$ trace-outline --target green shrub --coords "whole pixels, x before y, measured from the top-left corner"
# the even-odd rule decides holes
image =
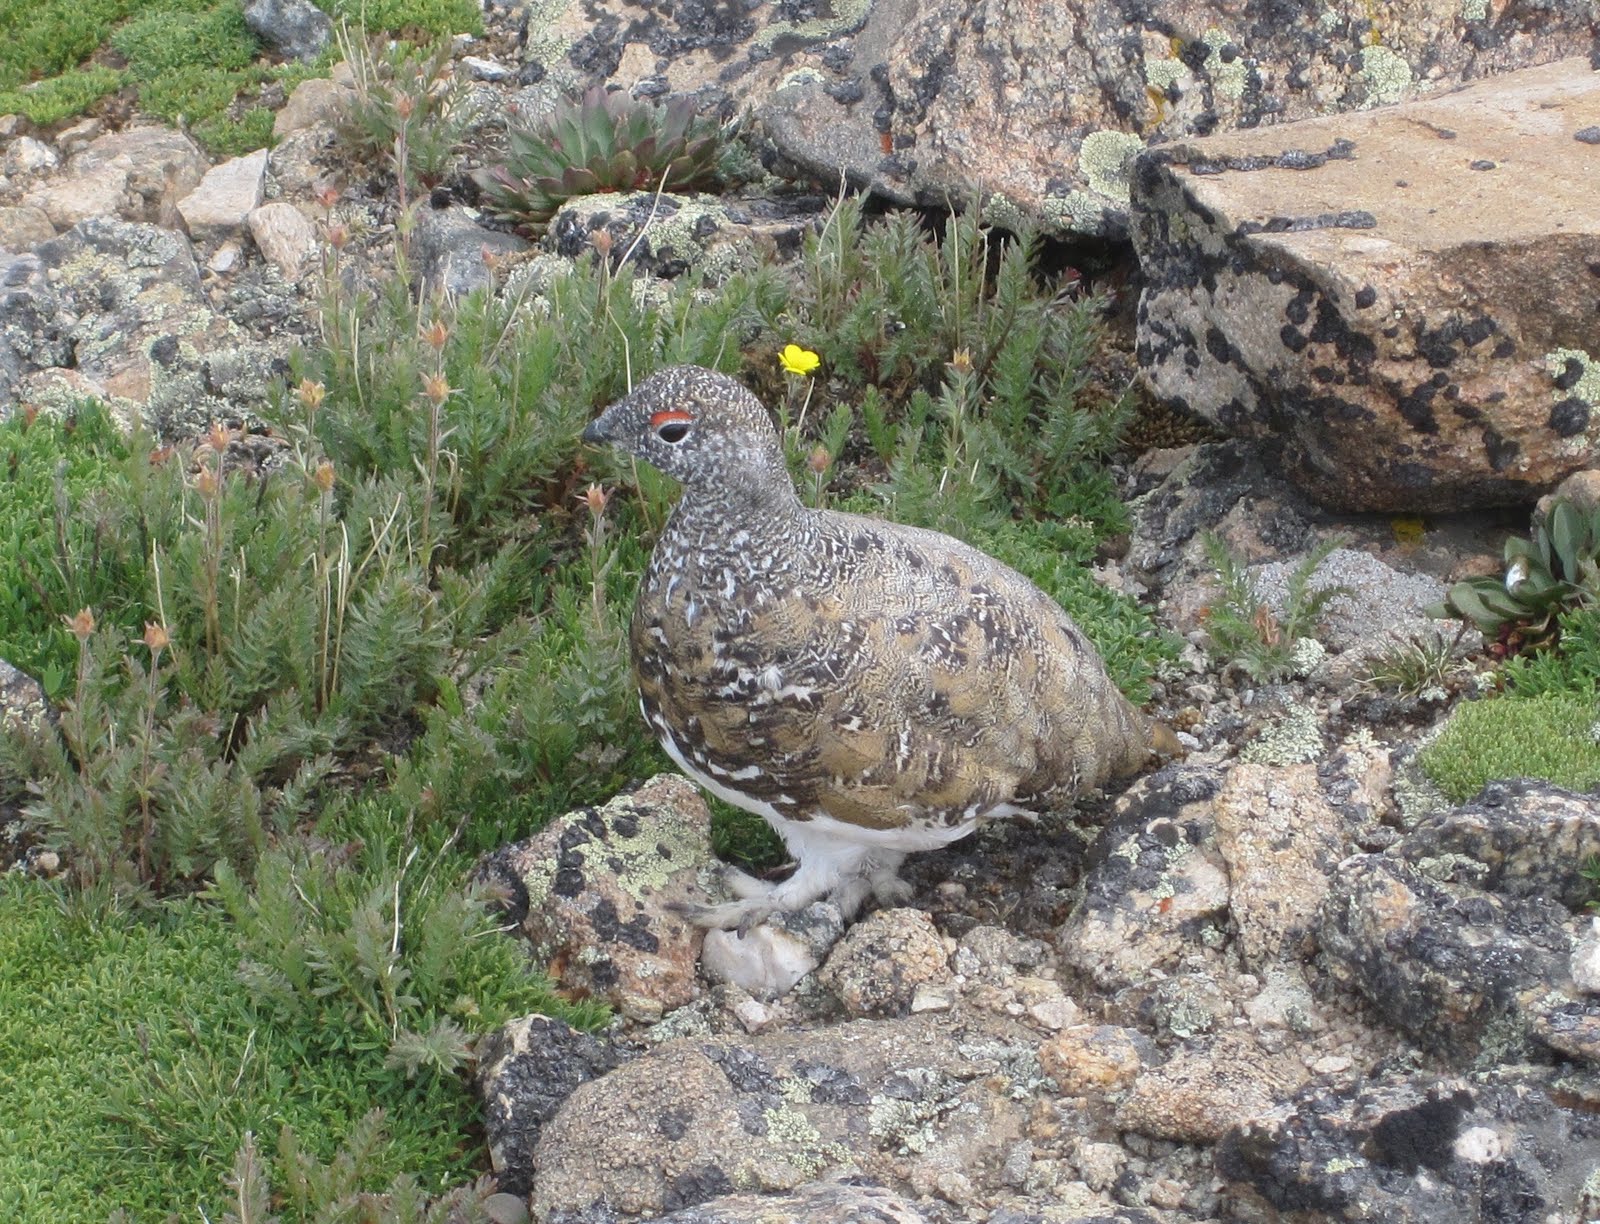
[[[26,89],[14,88],[0,89],[0,113],[18,113],[40,126],[51,125],[81,113],[96,102],[121,88],[126,78],[122,71],[96,66],[88,68],[69,70],[60,75],[44,79]]]
[[[186,12],[163,8],[145,12],[118,28],[110,37],[110,44],[126,58],[131,74],[142,83],[154,82],[182,68],[204,68],[239,71],[252,63],[259,49],[255,38],[246,25],[241,6],[229,2],[212,8]]]
[[[1426,774],[1452,802],[1465,802],[1490,781],[1524,777],[1540,778],[1580,792],[1600,784],[1600,714],[1592,695],[1551,693],[1523,699],[1493,698],[1460,704],[1437,738],[1419,754],[1419,761]]]
[[[103,408],[91,401],[66,418],[20,413],[0,423],[0,472],[4,473],[5,498],[0,499],[0,657],[39,679],[52,700],[62,695],[76,666],[77,648],[64,619],[84,607],[98,608],[101,619],[136,632],[144,609],[144,566],[138,549],[116,529],[127,488],[121,470],[129,451],[118,429]]]

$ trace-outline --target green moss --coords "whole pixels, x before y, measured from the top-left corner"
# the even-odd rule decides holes
[[[0,1217],[13,1221],[98,1220],[120,1206],[136,1221],[160,1221],[169,1210],[185,1218],[221,1219],[222,1175],[247,1130],[271,1146],[284,1122],[293,1125],[306,1149],[326,1160],[373,1105],[387,1107],[391,1142],[372,1163],[373,1189],[406,1170],[434,1189],[475,1175],[478,1159],[459,1139],[477,1110],[463,1079],[434,1076],[411,1081],[384,1066],[382,1042],[340,1041],[337,1027],[308,1044],[306,1035],[265,1021],[253,1011],[236,976],[239,960],[232,929],[216,910],[192,901],[169,905],[147,916],[72,908],[53,888],[13,877],[0,879],[0,1111]]]
[[[1524,699],[1500,697],[1461,704],[1438,737],[1418,755],[1425,773],[1453,803],[1471,799],[1488,781],[1527,777],[1543,779],[1581,792],[1600,784],[1600,744],[1595,736],[1600,717],[1593,696],[1551,693]]]

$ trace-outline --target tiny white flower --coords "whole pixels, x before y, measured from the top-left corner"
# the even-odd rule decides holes
[[[1507,571],[1504,584],[1508,593],[1513,593],[1529,578],[1530,564],[1528,558],[1519,556],[1512,562]]]

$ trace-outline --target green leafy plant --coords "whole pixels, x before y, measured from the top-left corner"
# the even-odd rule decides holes
[[[1310,586],[1310,581],[1318,568],[1344,542],[1336,537],[1324,541],[1309,552],[1288,575],[1283,610],[1277,613],[1260,597],[1246,566],[1236,558],[1217,534],[1207,532],[1202,541],[1207,557],[1223,586],[1222,597],[1206,610],[1205,625],[1213,658],[1236,665],[1256,682],[1272,683],[1292,676],[1297,669],[1296,650],[1300,641],[1313,635],[1332,600],[1347,592],[1341,585]]]
[[[480,172],[477,179],[489,205],[503,217],[533,229],[541,228],[568,199],[597,193],[651,189],[694,191],[715,185],[721,136],[716,125],[696,119],[693,100],[681,97],[663,105],[630,99],[624,92],[607,92],[597,86],[576,99],[564,98],[550,115],[532,126],[511,130],[507,163]]]
[[[1454,584],[1443,602],[1430,608],[1431,615],[1461,619],[1475,624],[1489,641],[1491,654],[1504,657],[1549,646],[1559,637],[1561,612],[1594,604],[1600,597],[1600,508],[1585,511],[1566,498],[1557,499],[1529,539],[1509,538],[1504,546],[1505,572],[1502,577],[1479,577]]]
[[[1394,639],[1373,660],[1365,682],[1375,688],[1393,691],[1406,698],[1446,699],[1468,669],[1457,653],[1457,642],[1436,631],[1427,634]]]
[[[1561,611],[1557,618],[1557,635],[1552,648],[1520,654],[1506,661],[1504,674],[1508,691],[1515,696],[1533,696],[1545,693],[1596,693],[1600,688],[1600,607],[1588,606]]]

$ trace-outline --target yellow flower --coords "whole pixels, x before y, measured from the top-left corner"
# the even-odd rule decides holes
[[[779,356],[780,362],[786,372],[797,375],[808,376],[820,366],[820,358],[816,353],[791,343],[784,348]]]

